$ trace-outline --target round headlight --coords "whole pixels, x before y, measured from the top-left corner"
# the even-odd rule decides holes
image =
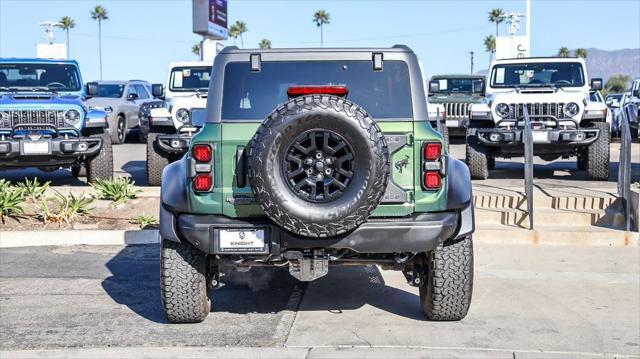
[[[70,109],[65,112],[64,117],[66,123],[73,126],[77,124],[80,120],[81,116],[79,111],[74,109]]]
[[[496,105],[496,112],[499,116],[504,118],[509,116],[510,112],[510,106],[504,103],[499,103],[501,104]]]
[[[188,110],[184,108],[180,108],[182,109],[178,109],[176,113],[176,118],[182,123],[186,123],[188,122],[190,118],[189,114],[189,110]]]
[[[573,117],[577,115],[579,111],[579,107],[577,103],[571,102],[569,103],[567,103],[564,107],[564,114],[569,117]]]

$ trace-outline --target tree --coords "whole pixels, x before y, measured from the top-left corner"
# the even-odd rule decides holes
[[[496,35],[494,36],[498,37],[499,33],[499,24],[503,22],[504,20],[504,14],[505,16],[503,9],[497,8],[495,8],[488,13],[488,18],[490,22],[495,23],[496,27]]]
[[[59,21],[59,25],[66,33],[66,53],[68,59],[69,57],[69,30],[75,27],[76,23],[73,19],[67,16],[65,16]]]
[[[231,38],[233,38],[233,42],[235,46],[236,45],[236,41],[240,34],[239,35],[239,31],[236,25],[234,24],[230,26],[228,33]]]
[[[566,47],[561,47],[558,51],[558,52],[557,56],[566,58],[570,56],[570,52],[568,48]]]
[[[241,47],[244,48],[243,37],[243,33],[247,32],[248,30],[246,23],[242,21],[236,21],[236,23],[231,27],[235,27],[236,38],[239,36],[241,41]]]
[[[321,37],[321,47],[323,47],[323,26],[326,24],[330,24],[330,14],[324,10],[318,10],[314,13],[313,20],[320,29]]]
[[[200,58],[201,47],[201,43],[199,42],[195,44],[194,44],[191,49],[192,53],[193,53]]]
[[[583,58],[587,58],[588,52],[585,48],[578,48],[574,51],[574,55],[577,57]]]
[[[271,48],[271,41],[268,39],[265,38],[260,41],[259,46],[262,49],[266,49]]]
[[[102,80],[102,55],[101,34],[101,22],[109,19],[106,9],[102,5],[97,5],[91,12],[91,18],[98,21],[99,39],[99,62],[100,80]]]
[[[490,53],[490,62],[492,61],[493,55],[496,51],[496,39],[493,35],[489,35],[485,37],[484,41],[485,51]]]
[[[629,87],[629,83],[632,77],[620,74],[619,74],[613,76],[609,78],[604,87],[606,93],[619,93],[627,91]]]

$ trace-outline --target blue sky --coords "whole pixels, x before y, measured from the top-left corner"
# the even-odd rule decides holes
[[[312,13],[323,8],[331,14],[331,24],[325,27],[325,46],[390,46],[397,43],[409,45],[423,61],[427,74],[444,73],[465,73],[469,71],[469,51],[475,51],[475,70],[488,67],[489,56],[481,43],[486,35],[495,33],[495,26],[487,21],[487,12],[498,6],[508,12],[517,11],[524,12],[525,0],[477,1],[255,1],[229,0],[229,21],[244,20],[250,29],[244,36],[245,47],[256,47],[261,38],[270,38],[274,47],[306,47],[319,46],[319,32],[312,20]],[[97,23],[88,15],[94,6],[100,4],[107,9],[110,19],[103,24],[103,69],[105,79],[143,79],[153,82],[164,82],[168,64],[173,61],[196,60],[190,49],[200,38],[191,31],[191,0],[72,0],[62,1],[0,0],[0,57],[33,57],[36,53],[36,44],[44,41],[43,29],[37,24],[47,20],[57,21],[64,16],[71,16],[77,23],[70,36],[70,56],[79,60],[85,81],[98,79]],[[532,56],[555,54],[560,46],[594,48],[609,50],[640,47],[640,0],[603,1],[587,0],[532,0]],[[58,31],[56,41],[64,42],[64,32]],[[506,32],[506,26],[500,27],[501,34]]]

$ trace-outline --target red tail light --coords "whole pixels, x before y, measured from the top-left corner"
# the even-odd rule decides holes
[[[427,171],[424,176],[424,183],[426,188],[429,189],[438,189],[442,187],[442,178],[439,172],[437,171]]]
[[[211,189],[212,185],[212,176],[208,173],[201,173],[196,175],[193,182],[193,186],[195,191],[208,191]]]
[[[441,143],[437,142],[430,142],[432,143],[427,143],[424,148],[424,156],[425,160],[430,161],[434,161],[438,159],[441,155],[442,147]]]
[[[210,162],[212,158],[212,151],[210,146],[205,144],[198,144],[194,145],[192,150],[193,156],[198,162]]]
[[[348,93],[348,88],[345,86],[292,86],[288,88],[287,93],[289,97],[294,97],[307,95],[318,94],[323,94],[339,96],[346,96]]]

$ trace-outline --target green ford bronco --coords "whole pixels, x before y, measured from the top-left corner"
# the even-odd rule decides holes
[[[472,236],[474,223],[470,175],[466,164],[447,155],[442,136],[429,125],[424,84],[416,56],[407,46],[380,49],[276,49],[242,50],[230,46],[217,55],[212,72],[207,109],[192,112],[193,123],[202,123],[202,129],[193,137],[187,156],[167,166],[163,172],[160,217],[161,253],[161,288],[165,313],[170,322],[200,322],[209,314],[214,288],[222,284],[226,273],[256,266],[282,267],[300,281],[311,281],[326,275],[330,266],[361,264],[402,271],[410,285],[419,287],[420,305],[430,320],[461,320],[470,306],[473,276]]]

